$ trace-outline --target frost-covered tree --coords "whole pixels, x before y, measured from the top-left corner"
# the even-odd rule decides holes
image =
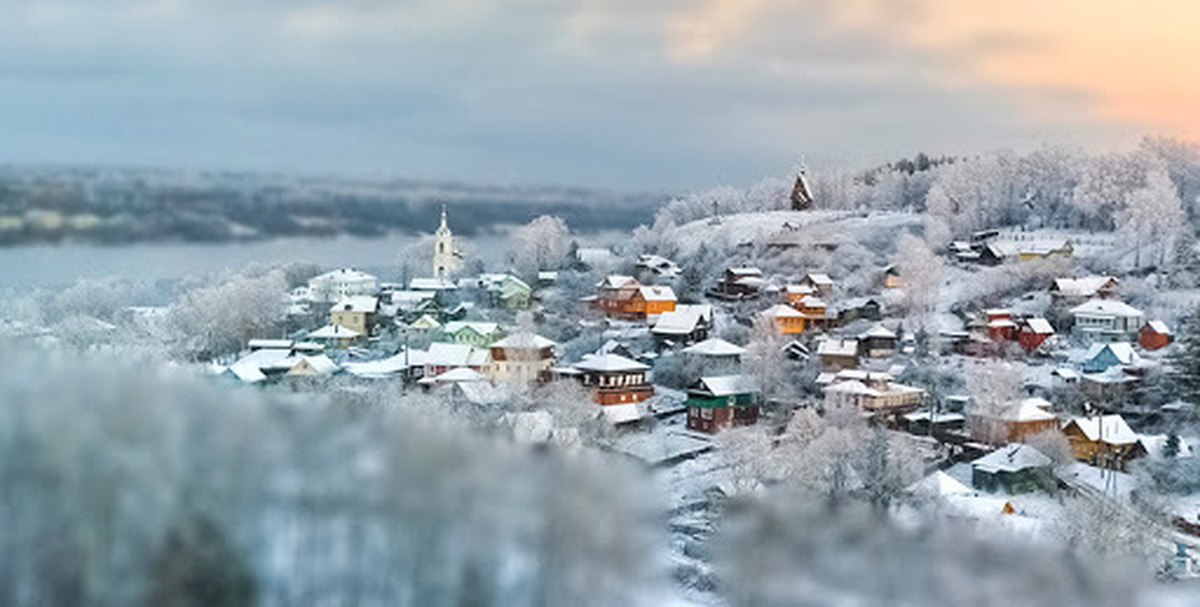
[[[940,296],[943,262],[922,238],[906,233],[900,237],[894,262],[905,281],[903,303],[909,319],[916,327],[932,328],[932,318]]]
[[[527,280],[536,280],[539,270],[555,270],[567,266],[569,253],[572,241],[569,228],[564,220],[556,216],[542,215],[513,231],[509,256],[513,267],[521,277]]]
[[[282,270],[271,270],[259,275],[237,274],[194,286],[185,291],[170,308],[166,321],[171,335],[171,340],[179,354],[187,359],[200,360],[238,351],[251,338],[279,337],[279,327],[285,312],[286,280]]]
[[[1154,243],[1159,250],[1161,256],[1165,256],[1166,245],[1184,228],[1185,216],[1175,187],[1164,170],[1156,168],[1147,172],[1145,179],[1145,185],[1129,193],[1122,207],[1115,212],[1114,218],[1117,228],[1131,239],[1135,247],[1135,267],[1141,267],[1141,255],[1143,247],[1148,243]]]
[[[1174,350],[1169,357],[1169,369],[1167,376],[1172,392],[1175,397],[1194,404],[1200,403],[1200,307],[1196,307],[1188,316],[1181,320]]]
[[[1102,230],[1114,230],[1116,213],[1133,193],[1146,186],[1146,174],[1151,162],[1149,155],[1141,152],[1124,153],[1116,152],[1090,158],[1086,164],[1073,195],[1074,203],[1081,217],[1081,227]]]
[[[1197,242],[1193,231],[1189,228],[1185,228],[1180,237],[1176,239],[1168,276],[1169,284],[1172,288],[1186,289],[1195,288],[1200,285],[1200,254],[1197,250]]]

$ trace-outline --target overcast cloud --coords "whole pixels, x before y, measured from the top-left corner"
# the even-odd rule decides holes
[[[331,2],[268,0],[17,0],[0,23],[0,161],[131,164],[172,167],[337,172],[504,183],[527,182],[637,189],[692,190],[723,183],[741,184],[786,171],[802,157],[818,169],[879,161],[917,152],[964,153],[998,147],[1030,147],[1049,140],[1110,147],[1161,124],[1109,109],[1104,92],[1080,79],[1017,78],[1010,57],[1049,56],[1046,45],[1060,41],[1055,31],[964,19],[944,0],[771,1],[767,0],[638,1],[634,0],[342,0]]]

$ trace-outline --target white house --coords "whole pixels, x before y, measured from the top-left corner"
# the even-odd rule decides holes
[[[376,277],[361,271],[349,268],[331,271],[308,280],[308,295],[314,301],[319,302],[332,303],[354,296],[372,296],[376,294],[378,287],[378,281]]]
[[[1074,320],[1072,333],[1076,338],[1087,343],[1100,342],[1136,341],[1144,320],[1144,315],[1142,311],[1120,301],[1101,299],[1093,299],[1069,310]]]

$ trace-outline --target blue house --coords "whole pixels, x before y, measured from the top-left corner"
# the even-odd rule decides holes
[[[1082,366],[1083,371],[1087,373],[1102,373],[1115,366],[1128,366],[1136,363],[1140,359],[1129,342],[1120,342],[1118,343],[1101,343],[1093,344],[1089,350]]]

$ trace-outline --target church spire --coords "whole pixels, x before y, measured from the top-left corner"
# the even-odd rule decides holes
[[[440,219],[440,225],[438,229],[440,231],[448,231],[447,214],[446,205],[443,203],[442,207]]]

